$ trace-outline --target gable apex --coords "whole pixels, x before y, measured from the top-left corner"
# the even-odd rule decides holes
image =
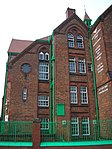
[[[13,59],[9,62],[9,65],[12,65],[17,61],[28,52],[38,44],[41,44],[50,45],[50,43],[48,39],[48,38],[49,37],[51,36],[47,36],[47,37],[45,37],[42,39],[38,39],[34,41],[28,46],[20,53]],[[46,39],[48,40],[43,40]]]
[[[56,28],[54,30],[54,34],[60,33],[58,32],[71,21],[74,19],[75,19],[86,29],[88,29],[87,25],[85,25],[85,23],[74,13],[73,15],[69,17],[64,21]]]
[[[112,5],[110,5],[110,7],[105,10],[97,19],[93,25],[91,30],[91,34],[93,31],[99,23],[104,21],[104,20],[107,16],[108,14],[112,12]]]

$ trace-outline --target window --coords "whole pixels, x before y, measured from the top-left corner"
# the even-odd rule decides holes
[[[49,64],[45,62],[40,62],[39,65],[39,80],[48,80],[49,78]]]
[[[112,71],[109,71],[109,76],[112,81]]]
[[[31,73],[31,68],[30,64],[26,63],[24,63],[23,65],[22,63],[21,69],[23,73],[28,74],[30,71]]]
[[[82,134],[85,135],[90,135],[90,131],[89,118],[85,117],[82,119]]]
[[[49,54],[47,53],[45,53],[45,60],[49,60]]]
[[[25,86],[23,89],[23,101],[26,101],[27,99],[27,88]]]
[[[39,60],[41,60],[39,63],[39,80],[48,80],[49,78],[49,63],[47,62],[49,59],[49,55],[46,51],[45,55],[43,52],[40,52],[39,55]]]
[[[73,59],[69,59],[69,72],[74,73],[76,72],[76,63],[75,58]]]
[[[79,59],[78,64],[79,69],[79,73],[86,73],[86,70],[85,59]]]
[[[40,52],[39,55],[39,60],[47,60],[48,62],[49,58],[49,55],[46,51],[45,55],[43,52]]]
[[[44,54],[45,53],[41,52],[39,54],[39,60],[44,60]]]
[[[68,47],[70,48],[74,48],[74,47],[79,49],[83,49],[84,47],[84,39],[81,34],[82,33],[78,33],[80,32],[74,28],[73,28],[71,29],[70,29],[67,36],[68,40]]]
[[[81,35],[77,35],[77,47],[80,48],[84,48],[83,41],[83,37]]]
[[[81,100],[81,104],[88,104],[88,98],[87,91],[87,87],[83,86],[81,86],[80,89]]]
[[[38,96],[38,106],[41,107],[48,107],[49,105],[49,97],[47,96]]]
[[[72,34],[68,34],[68,47],[73,48],[74,46],[74,36]]]
[[[78,103],[77,94],[77,87],[75,86],[71,86],[70,89],[70,93],[71,103],[73,104],[77,104]]]
[[[88,63],[88,71],[92,71],[92,64],[90,63]]]
[[[75,118],[72,118],[71,125],[72,125],[71,129],[72,127],[72,136],[79,136],[79,121],[77,117],[73,117]]]
[[[49,128],[49,119],[47,118],[41,118],[41,130],[48,130]]]

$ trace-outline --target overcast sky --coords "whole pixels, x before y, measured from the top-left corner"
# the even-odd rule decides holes
[[[66,17],[65,13],[67,8],[69,7],[75,9],[76,9],[76,13],[83,21],[84,13],[84,4],[88,14],[93,21],[94,22],[98,17],[100,15],[112,4],[112,0],[0,0],[0,102],[2,98],[4,90],[5,74],[6,69],[7,53],[12,38],[16,39],[31,40],[33,41],[48,35],[51,35],[54,28],[55,28],[66,19]]]

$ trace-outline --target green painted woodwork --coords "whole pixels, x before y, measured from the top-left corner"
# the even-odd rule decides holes
[[[75,146],[73,147],[78,146],[101,146],[108,145],[112,145],[112,140],[102,140],[100,141],[88,141],[82,142],[84,141],[78,142],[41,142],[40,146],[42,147],[55,146],[67,146],[65,147],[70,146]]]
[[[21,52],[8,52],[8,56],[15,55],[21,54],[19,53]]]
[[[91,26],[91,21],[93,20],[89,19],[84,19],[84,23],[89,27]]]
[[[0,142],[32,142],[32,122],[28,121],[6,121],[8,122],[1,121],[0,124]]]
[[[62,121],[54,122],[50,122],[48,123],[49,127],[49,130],[45,131],[47,130],[41,132],[41,141],[44,142],[78,142],[82,141],[84,142],[89,141],[93,141],[108,140],[112,140],[112,120],[99,120],[101,121],[94,120],[90,120],[89,123],[89,127],[87,128],[90,128],[89,134],[83,134],[82,125],[82,121],[79,121],[78,128],[79,126],[79,135],[75,135],[74,130],[76,130],[76,125],[72,123],[70,122],[72,121],[66,121],[63,117],[63,119]],[[50,133],[50,126],[54,126],[52,127],[55,128],[55,132],[54,130],[53,133]],[[98,127],[99,123],[101,127],[100,132],[100,139],[98,133]],[[61,115],[60,112],[58,118]]]
[[[55,88],[54,74],[54,66],[55,62],[54,51],[54,34],[53,32],[50,39],[49,37],[50,44],[51,42],[50,49],[50,121],[52,122],[56,121],[55,120],[54,116],[55,118],[54,113],[55,113],[54,110],[54,106],[55,92],[54,94],[55,91],[54,86]],[[51,129],[51,133],[53,130],[53,124],[50,129]]]
[[[90,51],[92,62],[92,68],[93,72],[92,70],[93,74],[94,88],[94,93],[96,108],[96,118],[98,125],[98,136],[100,139],[100,130],[99,117],[99,112],[98,99],[97,92],[96,81],[96,77],[95,68],[94,59],[93,48],[92,43],[91,32],[90,34],[91,30],[89,27],[88,31],[89,41],[90,47]]]
[[[65,114],[65,105],[63,104],[57,104],[56,106],[56,110],[57,116],[64,116]]]
[[[24,146],[32,147],[33,145],[33,143],[31,142],[0,142],[0,146],[15,146],[24,147],[22,146],[26,147]]]

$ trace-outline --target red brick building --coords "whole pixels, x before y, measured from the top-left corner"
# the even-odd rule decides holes
[[[110,6],[98,19],[91,27],[91,20],[86,12],[83,22],[76,14],[75,10],[68,8],[66,12],[66,20],[60,24],[57,28],[54,29],[52,35],[38,40],[32,41],[26,41],[13,39],[10,45],[8,52],[8,58],[6,78],[6,85],[4,97],[4,105],[2,117],[4,121],[7,115],[8,121],[31,121],[36,117],[40,118],[42,122],[47,122],[41,126],[41,129],[47,130],[50,129],[49,122],[60,122],[64,125],[71,121],[72,126],[71,133],[72,137],[83,136],[88,136],[92,131],[91,127],[91,122],[95,124],[97,120],[103,120],[112,119],[112,80],[111,82],[112,76],[111,60],[112,50],[112,6]],[[55,127],[51,125],[52,129]]]
[[[112,21],[111,23],[112,17],[112,6],[111,6],[99,17],[93,26],[91,32],[92,41],[93,45],[94,61],[95,65],[96,81],[96,85],[98,98],[99,112],[99,118],[102,119],[112,119],[112,100],[111,102],[112,96],[112,63],[111,59],[112,51]]]

